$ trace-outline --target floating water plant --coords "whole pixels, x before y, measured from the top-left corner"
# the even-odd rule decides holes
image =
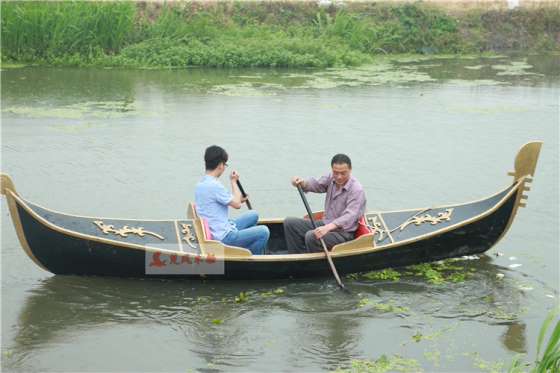
[[[505,368],[505,363],[500,361],[494,362],[485,360],[481,358],[479,352],[473,353],[466,353],[465,355],[473,358],[473,365],[480,370],[485,372],[492,373],[500,373],[504,372]]]
[[[398,355],[389,356],[383,355],[377,359],[372,361],[370,360],[352,360],[349,369],[337,369],[334,373],[374,373],[397,372],[402,372],[406,373],[411,372],[422,372],[423,370],[417,360],[404,358]]]
[[[472,275],[472,270],[464,266],[453,265],[454,261],[450,260],[431,263],[425,263],[407,267],[406,275],[412,275],[418,277],[422,277],[432,284],[439,285],[448,282],[464,282],[468,277]]]
[[[450,332],[456,329],[458,325],[459,324],[454,324],[439,330],[433,331],[427,334],[425,334],[420,331],[416,331],[411,337],[412,341],[413,341],[417,343],[423,341],[433,341],[441,337],[446,333]],[[409,342],[404,342],[403,345],[407,344]]]
[[[371,302],[368,298],[364,298],[359,301],[358,306],[360,308],[364,307],[372,303]]]
[[[373,304],[373,308],[379,311],[383,312],[387,312],[401,314],[410,312],[408,311],[410,310],[406,307],[398,306],[394,304],[391,302],[388,303],[375,303]]]
[[[492,69],[500,71],[496,74],[499,76],[512,76],[533,75],[540,75],[533,72],[527,71],[527,70],[532,68],[533,66],[524,61],[515,61],[508,65],[492,65]]]
[[[276,290],[270,291],[260,293],[260,294],[262,297],[266,297],[279,296],[285,294],[285,290],[281,288],[277,288]]]
[[[372,271],[361,275],[363,276],[361,277],[371,280],[385,280],[398,281],[400,278],[401,274],[395,270],[391,269],[384,269],[386,270],[376,271]]]
[[[249,295],[245,292],[240,292],[238,296],[235,297],[235,302],[238,303],[243,303],[249,300]]]

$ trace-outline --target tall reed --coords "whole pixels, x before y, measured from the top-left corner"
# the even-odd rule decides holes
[[[88,56],[101,52],[110,54],[118,52],[125,44],[133,29],[136,9],[134,3],[127,2],[119,3],[73,2],[18,2],[10,3],[2,2],[1,8],[2,32],[2,57],[17,60],[45,59],[54,56],[78,54]]]
[[[537,344],[537,358],[535,367],[532,372],[535,373],[556,373],[560,372],[560,320],[558,320],[558,310],[551,311],[543,324],[540,331]],[[554,319],[557,319],[555,327],[553,328],[548,340],[547,346],[543,346],[544,339],[549,327]]]
[[[560,319],[558,318],[560,311],[560,309],[553,309],[547,316],[541,327],[537,341],[537,352],[535,361],[530,371],[532,373],[560,373]],[[507,373],[523,373],[527,371],[522,366],[521,356],[520,356],[513,360]],[[543,345],[546,336],[554,320],[556,320],[556,324],[551,331],[546,345]]]

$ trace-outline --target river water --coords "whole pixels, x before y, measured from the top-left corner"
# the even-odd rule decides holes
[[[289,185],[290,176],[319,176],[328,172],[331,155],[342,152],[352,156],[354,174],[366,188],[369,210],[404,209],[465,202],[491,195],[510,183],[514,157],[520,146],[531,140],[545,141],[526,208],[521,209],[508,235],[483,257],[454,262],[455,271],[468,276],[440,284],[401,268],[398,281],[355,276],[343,279],[351,294],[340,292],[332,278],[293,281],[201,282],[53,276],[37,267],[25,254],[17,240],[4,198],[2,202],[2,370],[13,371],[330,371],[338,369],[390,367],[388,371],[503,371],[519,353],[525,361],[534,361],[539,329],[548,312],[559,303],[559,211],[558,202],[560,56],[537,55],[484,58],[384,57],[371,66],[349,69],[309,70],[141,70],[49,68],[2,68],[2,171],[11,175],[21,196],[52,209],[78,215],[159,219],[182,218],[203,170],[202,154],[207,145],[218,144],[228,149],[231,169],[237,169],[254,206],[263,218],[305,214],[296,190]],[[310,206],[321,210],[322,196],[310,196]],[[235,302],[241,291],[246,293],[247,301]]]

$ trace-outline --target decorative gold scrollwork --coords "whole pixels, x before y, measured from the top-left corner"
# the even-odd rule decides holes
[[[143,237],[146,235],[150,235],[155,237],[161,240],[164,240],[164,237],[156,233],[148,231],[145,231],[143,227],[131,228],[126,225],[120,229],[115,229],[113,225],[105,225],[104,221],[97,220],[93,222],[104,234],[114,233],[113,234],[126,238],[130,234],[134,234]]]
[[[374,215],[367,218],[367,222],[368,222],[370,227],[374,228],[375,232],[374,235],[378,235],[378,240],[382,242],[384,238],[387,233],[383,227],[382,223],[378,220],[378,215]]]
[[[196,239],[194,236],[192,232],[192,228],[191,224],[181,223],[182,230],[181,231],[184,235],[182,239],[191,247],[196,250],[196,245],[195,247],[193,243],[197,242],[196,241]]]
[[[439,213],[435,217],[428,214],[414,216],[409,219],[399,226],[401,232],[409,225],[414,224],[418,226],[424,223],[430,223],[431,225],[435,225],[442,222],[451,220],[451,216],[454,210],[452,207],[448,209]]]

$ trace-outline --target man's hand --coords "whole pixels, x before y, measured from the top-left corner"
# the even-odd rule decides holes
[[[235,170],[231,172],[230,177],[231,181],[236,182],[239,178],[239,174]]]
[[[319,226],[321,227],[317,227],[314,231],[314,234],[316,239],[320,239],[326,235],[329,231],[329,229],[325,226]]]
[[[297,187],[299,185],[303,188],[305,184],[305,183],[304,179],[300,178],[301,177],[293,176],[291,182],[294,187]]]
[[[324,237],[326,234],[335,229],[337,229],[337,227],[335,224],[331,223],[328,224],[323,226],[317,227],[314,231],[314,235],[316,239],[320,239]]]

